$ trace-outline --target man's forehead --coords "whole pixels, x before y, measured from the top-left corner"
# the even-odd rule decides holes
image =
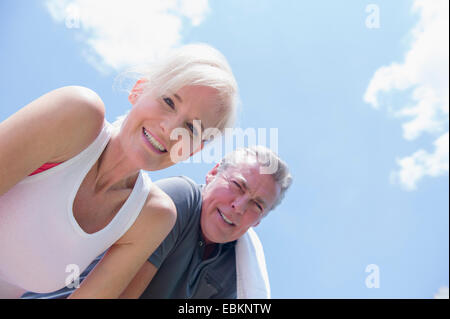
[[[257,169],[259,170],[260,165],[255,154],[240,152],[234,153],[234,157],[228,159],[227,164],[228,164],[226,170],[233,170],[241,172]]]
[[[249,174],[250,174],[256,177],[258,177],[254,175],[260,175],[259,170],[259,164],[256,160],[254,161],[246,160],[248,161],[239,161],[233,162],[230,166],[229,164],[225,170],[228,174],[238,177],[244,178]]]

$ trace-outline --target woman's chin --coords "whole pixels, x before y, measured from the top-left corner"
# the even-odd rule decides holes
[[[172,166],[176,164],[177,163],[169,163],[148,163],[143,169],[147,171],[158,171]]]

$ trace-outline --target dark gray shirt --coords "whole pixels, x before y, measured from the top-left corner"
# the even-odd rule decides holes
[[[218,244],[213,254],[208,259],[203,260],[205,246],[200,227],[200,219],[202,203],[201,187],[188,178],[184,177],[175,177],[158,181],[158,186],[172,198],[177,210],[177,219],[173,229],[154,253],[150,256],[149,261],[159,269],[141,298],[236,298],[235,242],[223,244]]]
[[[201,190],[202,186],[198,185],[187,177],[174,177],[155,182],[159,187],[171,197],[177,209],[177,217],[175,225],[169,234],[157,249],[148,260],[159,269],[140,298],[236,298],[235,241],[224,244],[218,244],[212,255],[208,259],[203,260],[205,246],[200,227],[200,218],[202,201]],[[71,294],[74,289],[64,288],[53,293],[43,294],[28,292],[21,297],[28,299],[42,298],[49,299],[64,298]],[[95,266],[104,254],[94,260],[80,276],[81,282]]]

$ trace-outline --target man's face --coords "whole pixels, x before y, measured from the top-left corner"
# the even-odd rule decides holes
[[[259,173],[260,164],[256,161],[240,161],[235,166],[231,166],[219,173],[216,166],[207,174],[205,187],[202,194],[201,228],[206,243],[224,243],[233,241],[241,237],[249,228],[258,224],[262,218],[271,208],[275,202],[280,192],[280,187],[275,181],[271,175]]]

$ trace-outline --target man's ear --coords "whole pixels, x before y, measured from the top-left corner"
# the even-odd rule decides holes
[[[213,169],[212,169],[207,173],[206,178],[206,184],[208,184],[214,179],[218,172],[218,170],[219,164],[216,164]]]
[[[143,92],[143,85],[148,82],[148,80],[144,78],[142,78],[138,80],[133,87],[128,97],[128,99],[132,105],[134,105],[138,99],[139,97]]]

